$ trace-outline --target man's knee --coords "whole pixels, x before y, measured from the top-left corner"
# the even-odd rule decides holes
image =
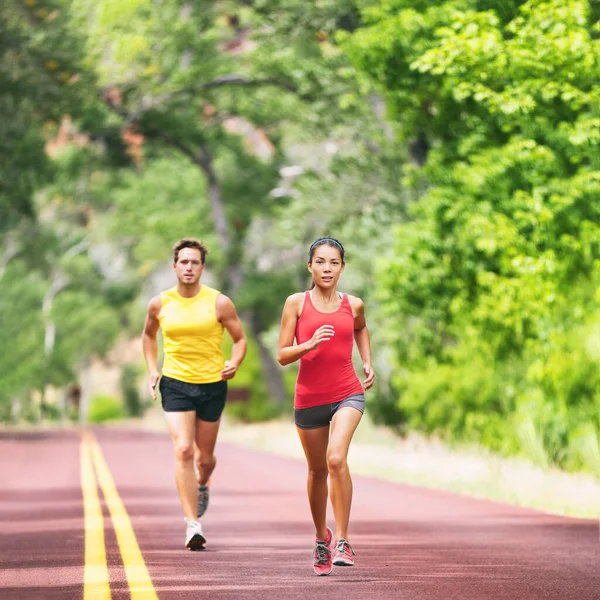
[[[192,443],[185,442],[181,441],[177,441],[175,444],[175,450],[176,460],[179,462],[188,462],[193,460],[194,456],[194,447]]]
[[[214,468],[216,464],[216,457],[214,454],[210,454],[198,452],[195,458],[198,469],[206,470]]]

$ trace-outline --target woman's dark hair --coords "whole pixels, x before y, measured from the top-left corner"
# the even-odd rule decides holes
[[[345,264],[344,258],[345,252],[343,245],[336,239],[328,236],[317,239],[310,247],[309,252],[309,258],[308,262],[312,263],[314,252],[316,248],[323,245],[327,245],[331,247],[335,248],[339,250],[341,255],[342,264]]]
[[[314,253],[316,249],[320,246],[325,245],[335,248],[340,252],[342,264],[345,265],[345,251],[343,246],[340,241],[332,237],[326,236],[318,239],[310,246],[309,251],[309,255],[308,260],[309,264],[312,264]],[[310,288],[312,290],[315,286],[314,279]]]

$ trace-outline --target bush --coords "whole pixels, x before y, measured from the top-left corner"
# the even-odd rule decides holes
[[[122,419],[125,415],[124,405],[117,399],[111,396],[105,395],[97,395],[92,398],[88,418],[89,423],[100,423],[109,421]]]
[[[266,421],[275,418],[281,414],[281,408],[277,405],[268,400],[260,399],[254,396],[247,402],[237,402],[227,403],[226,408],[226,414],[236,420],[249,423]]]
[[[268,388],[263,374],[258,347],[256,342],[252,336],[248,333],[248,350],[245,358],[240,368],[233,379],[228,381],[229,390],[250,389],[250,395],[249,400],[245,402],[232,402],[226,404],[226,414],[236,419],[248,422],[257,422],[272,419],[279,415],[282,409],[269,396]],[[225,359],[228,359],[231,353],[231,339],[226,335],[224,346]],[[247,333],[250,328],[246,328]]]
[[[127,364],[123,366],[122,370],[120,383],[126,412],[128,416],[137,417],[142,416],[147,408],[148,404],[143,402],[140,396],[138,385],[138,379],[140,375],[140,368],[136,365]]]

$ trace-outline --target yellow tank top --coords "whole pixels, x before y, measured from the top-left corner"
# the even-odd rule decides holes
[[[161,306],[159,321],[164,341],[164,359],[162,374],[187,383],[213,383],[221,380],[220,372],[224,366],[224,357],[222,349],[223,335],[223,325],[216,320],[216,299],[220,292],[202,284],[198,294],[191,298],[184,298],[177,292],[177,287],[161,292]]]

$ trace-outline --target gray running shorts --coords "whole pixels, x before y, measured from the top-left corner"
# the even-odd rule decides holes
[[[302,429],[312,429],[324,427],[329,425],[334,415],[340,408],[349,407],[354,408],[364,414],[365,398],[363,393],[352,395],[340,401],[329,404],[294,410],[294,419],[296,426]]]

